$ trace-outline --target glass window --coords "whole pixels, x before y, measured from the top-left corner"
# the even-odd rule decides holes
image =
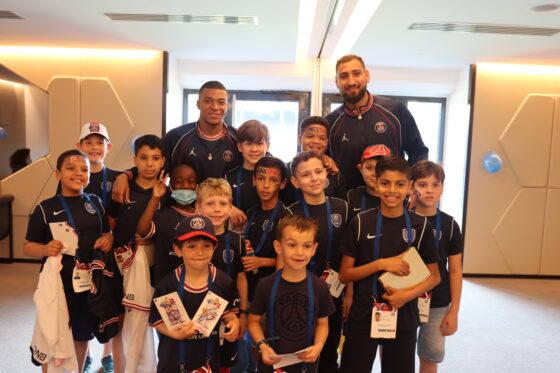
[[[233,125],[237,128],[246,121],[255,119],[267,125],[269,129],[271,139],[269,152],[273,155],[287,162],[293,158],[297,151],[298,119],[299,101],[270,101],[244,100],[236,99],[233,120]]]
[[[253,119],[259,120],[268,127],[271,140],[270,153],[286,162],[291,161],[298,150],[297,141],[299,124],[305,117],[309,116],[309,93],[293,91],[229,91],[230,108],[225,118],[226,123],[232,124],[235,128],[239,128],[245,121]],[[184,90],[184,113],[185,123],[197,121],[200,113],[195,104],[199,94],[194,90]]]

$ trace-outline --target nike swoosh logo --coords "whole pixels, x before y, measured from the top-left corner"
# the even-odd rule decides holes
[[[57,215],[63,212],[64,212],[64,210],[60,210],[58,211],[53,211],[53,215]]]
[[[367,234],[367,239],[372,239],[376,237],[377,236],[373,235]]]
[[[231,361],[234,361],[236,358],[238,354],[239,353],[234,353],[236,354],[231,357]]]
[[[361,210],[361,208],[353,208],[353,211],[357,211]]]

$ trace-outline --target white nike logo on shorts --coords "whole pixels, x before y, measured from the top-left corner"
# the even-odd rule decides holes
[[[55,211],[53,211],[53,215],[57,215],[63,212],[64,212],[64,208],[63,210]]]

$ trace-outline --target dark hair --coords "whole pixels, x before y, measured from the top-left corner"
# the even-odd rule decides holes
[[[185,163],[181,163],[172,168],[174,169],[172,169],[170,172],[170,182],[172,182],[175,178],[175,173],[178,169],[183,168],[185,167],[190,169],[193,170],[194,173],[196,178],[196,182],[198,183],[198,176],[195,169],[190,165]]]
[[[214,89],[223,90],[227,92],[227,90],[223,84],[221,82],[217,81],[208,81],[202,85],[199,90],[199,93],[203,91],[201,90],[208,89]]]
[[[160,149],[163,156],[164,152],[163,145],[163,143],[160,137],[159,137],[155,135],[147,134],[149,135],[144,135],[136,139],[134,143],[134,150],[135,156],[139,154],[138,153],[139,149],[143,146],[147,146],[151,149]]]
[[[297,215],[288,215],[282,218],[279,222],[277,226],[276,233],[276,240],[280,241],[283,236],[283,232],[286,227],[292,227],[299,232],[303,232],[312,231],[315,242],[317,238],[318,224],[316,220],[307,217],[303,215],[295,214]]]
[[[217,246],[218,244],[217,242],[206,236],[200,235],[199,235],[183,240],[174,239],[173,243],[180,249],[182,249],[183,244],[190,241],[201,240],[203,240],[208,241],[212,243],[212,245]]]
[[[320,116],[310,116],[303,120],[300,125],[300,132],[303,132],[305,128],[311,125],[316,124],[324,126],[326,128],[327,132],[330,130],[330,125],[328,121],[324,118]]]
[[[411,177],[411,170],[409,165],[407,161],[403,158],[399,156],[384,156],[379,159],[376,164],[375,170],[375,174],[378,179],[384,171],[397,171],[403,173],[410,181]]]
[[[431,161],[423,160],[413,165],[412,170],[412,175],[411,179],[414,181],[434,175],[437,180],[443,184],[445,179],[445,173],[443,167],[440,165]]]
[[[338,70],[339,65],[345,63],[349,62],[353,60],[358,60],[361,64],[365,71],[366,68],[363,60],[360,56],[354,55],[346,55],[337,60],[335,70]]]
[[[84,153],[80,150],[76,149],[72,149],[66,151],[59,155],[57,159],[56,168],[59,172],[60,171],[62,167],[62,165],[65,159],[71,156],[81,156],[88,160],[88,158],[85,153]]]
[[[317,152],[313,151],[304,151],[297,154],[296,155],[293,159],[291,165],[291,174],[295,176],[295,171],[299,165],[300,164],[313,158],[317,158],[318,159],[322,162],[322,157]]]
[[[275,157],[269,156],[265,156],[258,161],[255,166],[255,171],[260,167],[267,168],[271,168],[279,170],[281,175],[281,180],[287,179],[287,170],[286,166],[283,161]]]
[[[17,149],[10,157],[9,163],[11,168],[14,172],[28,165],[29,164],[28,159],[30,155],[30,149],[28,148],[20,148],[22,149]]]
[[[263,142],[268,144],[270,141],[270,137],[268,127],[259,121],[257,120],[248,120],[241,125],[237,130],[239,143],[246,141],[253,143],[258,143]]]

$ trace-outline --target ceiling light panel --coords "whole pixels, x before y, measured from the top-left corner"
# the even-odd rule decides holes
[[[201,15],[203,16],[187,15],[159,14],[136,14],[114,13],[105,13],[106,16],[112,20],[117,21],[130,21],[153,22],[182,23],[209,24],[232,24],[253,25],[257,25],[258,23],[257,17],[253,16],[234,16],[212,15]]]
[[[554,28],[548,28],[524,26],[487,24],[465,23],[450,23],[428,22],[414,22],[409,27],[410,30],[430,31],[449,32],[472,33],[506,34],[545,36],[551,36],[559,32],[560,32],[560,29]]]
[[[23,18],[16,14],[10,11],[4,11],[0,10],[0,19],[23,19]]]

